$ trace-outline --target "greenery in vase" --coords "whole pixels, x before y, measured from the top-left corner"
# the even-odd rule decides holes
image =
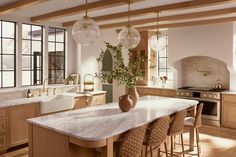
[[[120,85],[125,85],[129,88],[131,88],[135,86],[135,84],[136,80],[140,80],[144,78],[144,71],[145,69],[140,68],[142,64],[143,66],[147,60],[147,56],[140,56],[135,59],[130,59],[133,57],[129,56],[129,60],[127,65],[125,65],[124,60],[122,53],[122,46],[123,45],[119,44],[116,46],[114,46],[107,42],[105,42],[107,48],[113,50],[109,52],[111,52],[113,57],[113,70],[111,71],[101,71],[95,75],[96,77],[100,79],[104,82],[112,80],[116,80],[117,84]],[[97,59],[98,62],[102,62],[103,61],[103,57],[105,53],[103,50],[102,51],[98,58]]]

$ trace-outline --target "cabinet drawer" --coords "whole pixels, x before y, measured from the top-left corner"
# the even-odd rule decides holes
[[[0,135],[2,133],[6,133],[7,129],[7,124],[6,120],[0,120]]]
[[[93,96],[92,105],[100,105],[105,103],[105,95],[103,94],[101,95],[95,95]]]
[[[223,101],[230,102],[235,102],[236,104],[236,95],[223,95]]]
[[[152,88],[137,88],[138,92],[140,96],[152,95],[156,96],[160,96],[161,94],[160,90]]]
[[[6,119],[7,117],[7,112],[6,108],[0,108],[0,119]]]
[[[176,91],[174,90],[161,90],[161,96],[171,97],[175,97],[176,93]]]
[[[7,143],[6,138],[7,140],[6,135],[0,135],[0,150],[1,150],[7,147]]]

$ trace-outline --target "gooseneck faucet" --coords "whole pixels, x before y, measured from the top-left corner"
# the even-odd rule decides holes
[[[46,89],[46,81],[50,82],[48,81],[50,81],[49,78],[45,78],[43,82],[43,87],[42,91],[44,92],[48,91]]]

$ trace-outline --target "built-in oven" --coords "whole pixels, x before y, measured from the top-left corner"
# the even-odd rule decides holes
[[[204,104],[202,112],[202,123],[205,124],[217,126],[220,126],[220,115],[221,108],[220,93],[213,93],[189,91],[179,91],[179,93],[175,96],[178,97],[188,99],[196,100],[199,101],[199,104],[202,103]]]

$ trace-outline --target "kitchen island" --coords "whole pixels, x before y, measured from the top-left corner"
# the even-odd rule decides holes
[[[131,112],[123,113],[119,108],[117,102],[98,106],[92,106],[87,108],[59,113],[51,115],[30,119],[27,121],[30,123],[29,128],[29,157],[79,157],[93,157],[95,152],[93,148],[101,148],[102,156],[113,157],[113,142],[117,141],[123,134],[131,129],[139,126],[146,125],[163,116],[170,115],[178,111],[185,109],[192,109],[194,110],[199,101],[153,96],[146,96],[140,98],[135,108],[130,111]]]

